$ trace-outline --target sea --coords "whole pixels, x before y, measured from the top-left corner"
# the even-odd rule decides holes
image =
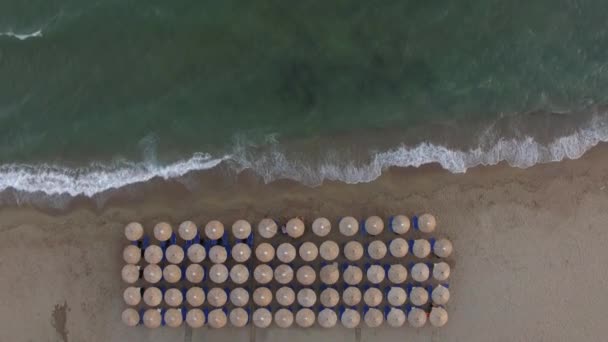
[[[350,183],[372,182],[390,167],[417,167],[434,163],[453,173],[462,173],[471,168],[503,163],[519,168],[577,158],[597,144],[608,141],[608,0],[472,0],[300,1],[266,0],[253,1],[19,0],[0,1],[0,191],[90,197],[114,189],[157,179],[176,179],[194,172],[223,168],[236,175],[248,169],[265,182],[287,179],[315,187],[329,180]]]

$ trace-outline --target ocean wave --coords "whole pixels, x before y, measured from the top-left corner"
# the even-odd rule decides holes
[[[21,40],[24,40],[32,38],[38,38],[43,36],[43,34],[42,30],[37,30],[37,31],[27,34],[23,33],[23,34],[16,33],[12,31],[2,32],[0,32],[0,36],[6,36],[14,38]]]
[[[317,163],[288,157],[289,153],[277,142],[272,142],[272,147],[260,152],[253,152],[245,146],[236,146],[231,153],[220,157],[214,157],[206,153],[195,153],[191,158],[162,166],[149,162],[144,163],[122,162],[111,165],[92,165],[82,168],[69,168],[60,166],[12,164],[0,166],[0,191],[11,189],[29,193],[40,192],[50,195],[68,194],[72,196],[83,195],[91,197],[101,192],[151,180],[156,177],[167,179],[178,178],[190,172],[211,169],[224,162],[238,172],[248,169],[253,171],[267,183],[280,179],[290,179],[311,186],[317,186],[328,180],[353,184],[373,181],[381,175],[383,171],[391,167],[419,167],[427,164],[438,163],[443,168],[453,173],[464,173],[471,167],[493,165],[504,162],[513,167],[526,168],[537,164],[579,158],[587,151],[601,142],[608,142],[608,122],[596,117],[587,125],[568,135],[557,138],[544,145],[529,136],[519,139],[498,139],[495,143],[466,150],[451,149],[445,146],[426,142],[413,146],[401,146],[388,150],[371,154],[367,160],[355,162],[339,151],[327,152]],[[481,142],[488,137],[480,137]]]
[[[210,169],[221,163],[225,158],[214,158],[205,153],[196,153],[191,158],[167,165],[159,166],[146,163],[118,162],[113,165],[99,165],[95,164],[81,168],[70,168],[52,165],[36,165],[12,164],[0,166],[0,191],[8,189],[32,193],[41,192],[50,195],[68,194],[72,196],[84,195],[91,197],[96,194],[112,189],[116,189],[135,183],[145,182],[157,177],[168,179],[180,177],[191,171]]]

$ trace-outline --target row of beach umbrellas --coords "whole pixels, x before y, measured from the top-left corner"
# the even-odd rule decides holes
[[[432,326],[439,327],[444,326],[448,320],[448,313],[442,306],[431,307],[429,314],[420,308],[413,307],[405,310],[388,306],[384,311],[376,308],[369,308],[363,311],[363,318],[357,310],[342,307],[337,313],[334,309],[324,308],[316,314],[312,309],[306,308],[299,309],[295,314],[291,310],[283,308],[278,310],[273,314],[268,308],[257,308],[251,316],[248,309],[240,308],[231,309],[229,313],[224,309],[214,309],[207,312],[200,309],[183,309],[173,308],[165,310],[157,309],[150,309],[140,312],[132,308],[128,308],[122,312],[122,321],[129,326],[135,326],[142,324],[148,328],[157,328],[163,325],[171,327],[180,327],[185,320],[187,325],[193,328],[200,328],[206,325],[212,328],[221,328],[226,327],[229,320],[232,327],[244,327],[251,321],[257,328],[268,328],[274,322],[278,327],[287,328],[296,325],[303,328],[309,328],[317,322],[322,328],[330,328],[336,326],[339,319],[343,327],[352,328],[360,326],[362,318],[366,326],[374,328],[382,325],[385,320],[390,327],[401,327],[407,321],[410,326],[418,328],[424,326],[428,321]]]
[[[410,285],[405,288],[393,286],[385,288],[384,291],[376,287],[369,287],[363,290],[353,286],[347,287],[339,293],[337,289],[329,287],[322,290],[317,299],[317,292],[310,288],[302,288],[296,292],[292,287],[286,286],[279,288],[275,293],[269,287],[258,287],[250,294],[249,290],[241,287],[229,290],[218,287],[211,288],[207,291],[200,287],[193,287],[186,289],[171,288],[164,290],[158,287],[139,288],[135,287],[128,287],[124,290],[123,297],[126,304],[130,306],[139,306],[142,302],[150,307],[159,307],[163,302],[170,307],[179,307],[185,302],[194,307],[200,307],[206,302],[213,307],[222,307],[230,303],[238,308],[249,304],[250,300],[259,307],[268,307],[274,299],[280,306],[290,306],[297,302],[300,306],[310,308],[318,303],[327,308],[337,307],[340,303],[352,307],[362,303],[369,307],[379,307],[385,299],[388,304],[395,307],[399,307],[405,305],[408,299],[413,306],[423,306],[430,302],[435,305],[446,305],[450,297],[449,289],[447,285],[430,286],[426,288],[419,286]]]
[[[293,238],[300,238],[305,234],[306,226],[301,218],[292,218],[282,227],[272,218],[264,218],[257,224],[258,234],[265,239],[273,238],[279,231]],[[342,235],[352,237],[358,233],[362,227],[361,231],[373,236],[381,234],[385,229],[384,221],[378,216],[371,216],[361,222],[351,216],[347,216],[340,219],[338,223],[338,229]],[[434,216],[430,214],[424,214],[419,217],[414,216],[411,221],[406,215],[398,215],[388,218],[388,225],[391,231],[396,234],[404,234],[408,232],[411,226],[424,233],[432,233],[436,228],[437,223]],[[211,240],[218,240],[224,237],[226,232],[223,223],[217,220],[207,222],[203,230],[204,236]],[[183,241],[191,241],[200,235],[197,225],[191,221],[185,221],[178,226],[178,234]],[[252,226],[247,220],[236,220],[232,226],[232,233],[235,238],[241,240],[247,239],[252,233]],[[155,239],[162,242],[170,240],[174,235],[172,226],[166,222],[160,222],[155,225],[153,231]],[[315,235],[323,237],[328,235],[332,229],[332,225],[329,219],[322,217],[314,220],[310,227]],[[144,229],[141,223],[131,222],[125,228],[125,237],[131,241],[138,241],[144,238]]]
[[[426,282],[431,276],[438,281],[447,281],[450,275],[450,266],[445,261],[429,265],[421,262],[413,264],[409,271],[404,265],[396,264],[383,266],[374,264],[362,268],[354,265],[340,265],[335,262],[322,266],[319,272],[319,278],[322,283],[328,285],[334,285],[339,281],[341,273],[344,282],[349,285],[358,285],[363,279],[364,273],[368,282],[374,284],[380,284],[387,278],[392,284],[403,284],[407,279],[409,274],[415,282]],[[167,265],[163,268],[156,264],[150,264],[144,267],[128,264],[122,268],[122,281],[132,285],[142,278],[149,284],[155,284],[163,280],[168,283],[173,284],[179,282],[184,279],[193,284],[202,283],[207,275],[213,284],[224,284],[229,278],[233,284],[244,284],[250,279],[250,269],[244,264],[236,264],[229,269],[225,264],[213,264],[206,273],[204,268],[199,264],[191,264],[184,268],[173,264]],[[299,284],[307,286],[312,285],[317,279],[317,272],[309,265],[301,266],[295,270],[289,264],[282,264],[273,269],[269,264],[258,264],[253,271],[253,278],[257,284],[267,284],[274,280],[280,284],[290,284],[295,279]]]
[[[172,244],[167,246],[149,245],[143,249],[136,245],[132,244],[126,246],[123,251],[123,260],[129,264],[139,264],[143,255],[144,261],[150,264],[157,264],[164,260],[173,264],[180,264],[187,258],[190,262],[199,263],[207,258],[213,263],[225,263],[230,255],[234,261],[241,263],[248,261],[254,252],[256,258],[259,262],[266,263],[270,262],[276,258],[283,263],[289,263],[295,260],[297,256],[305,262],[312,262],[320,256],[324,261],[332,261],[338,258],[341,248],[335,241],[328,240],[323,242],[318,246],[310,241],[302,242],[296,250],[294,244],[286,242],[279,244],[276,249],[272,244],[265,242],[258,244],[253,252],[251,244],[243,242],[230,246],[217,244],[205,246],[198,243],[191,244],[185,248],[176,244]],[[424,239],[408,240],[401,238],[394,238],[387,244],[380,240],[372,241],[365,246],[359,241],[349,241],[343,245],[342,250],[344,257],[350,261],[357,261],[364,257],[365,252],[371,260],[381,260],[389,254],[394,257],[403,258],[411,251],[415,257],[421,259],[429,257],[431,253],[440,258],[448,258],[454,250],[451,241],[447,239]]]

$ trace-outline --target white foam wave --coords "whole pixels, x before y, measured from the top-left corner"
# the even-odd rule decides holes
[[[16,33],[12,31],[2,32],[0,32],[0,36],[6,36],[15,38],[21,40],[25,40],[31,38],[35,38],[42,37],[42,30],[37,30],[37,31],[27,34],[22,34]]]
[[[50,195],[68,194],[72,196],[83,195],[91,197],[96,194],[112,189],[120,188],[130,184],[148,181],[156,177],[167,179],[179,177],[193,170],[203,170],[213,168],[223,161],[226,157],[218,158],[213,158],[207,153],[196,153],[191,158],[168,165],[158,166],[145,163],[139,163],[121,162],[111,166],[93,165],[82,168],[69,168],[60,166],[48,165],[33,166],[35,165],[13,164],[0,166],[0,191],[12,188],[19,191],[30,192],[41,192]]]
[[[243,167],[252,169],[263,178],[266,183],[278,179],[292,179],[311,186],[319,185],[325,180],[340,181],[351,184],[370,182],[376,179],[389,167],[419,167],[426,164],[438,163],[443,168],[453,173],[464,173],[470,168],[481,165],[485,166],[494,165],[504,161],[513,167],[526,168],[539,163],[555,162],[567,159],[578,159],[587,151],[601,142],[608,142],[608,125],[604,119],[594,118],[588,125],[567,136],[560,137],[545,145],[538,142],[532,137],[528,136],[521,139],[500,139],[489,147],[479,147],[467,150],[456,150],[440,145],[425,142],[412,147],[402,146],[386,151],[374,154],[369,162],[357,163],[350,161],[341,161],[338,153],[329,154],[319,165],[309,165],[296,160],[289,160],[283,152],[276,150],[256,160],[240,157],[239,161]],[[480,137],[482,142],[486,137]]]
[[[327,152],[320,162],[309,162],[295,158],[289,158],[277,142],[272,149],[256,154],[241,146],[234,149],[232,154],[217,158],[205,153],[196,153],[189,159],[162,166],[150,163],[121,162],[111,166],[93,165],[82,168],[69,168],[60,166],[12,164],[0,166],[0,191],[10,189],[30,193],[40,192],[50,195],[68,194],[72,196],[82,195],[91,196],[112,189],[120,188],[131,184],[148,181],[156,177],[167,179],[180,177],[190,172],[211,169],[226,160],[238,172],[247,169],[253,170],[266,182],[282,179],[290,179],[312,186],[320,185],[324,180],[340,181],[351,184],[374,181],[389,167],[418,167],[426,164],[437,163],[450,172],[461,173],[472,167],[483,165],[494,165],[504,161],[514,167],[526,168],[541,163],[579,158],[588,150],[599,143],[608,141],[608,125],[605,120],[593,119],[591,123],[569,135],[558,138],[547,144],[541,144],[531,137],[519,139],[500,139],[490,146],[464,150],[456,150],[430,143],[421,143],[413,147],[401,146],[371,155],[366,162],[357,162],[347,159],[341,151]]]

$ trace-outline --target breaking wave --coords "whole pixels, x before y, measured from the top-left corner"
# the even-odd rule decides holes
[[[388,167],[418,167],[426,164],[437,163],[452,173],[462,173],[475,166],[494,165],[504,161],[513,167],[526,168],[536,164],[579,158],[587,151],[599,143],[608,141],[608,124],[598,117],[571,134],[557,138],[546,144],[540,143],[530,136],[518,139],[501,138],[489,146],[480,146],[466,150],[454,149],[428,142],[424,142],[414,146],[400,146],[384,151],[370,154],[366,160],[360,161],[347,160],[340,152],[327,152],[319,161],[313,162],[288,157],[288,153],[277,143],[265,151],[253,152],[244,147],[235,147],[231,153],[219,157],[204,153],[195,153],[190,158],[165,165],[148,162],[139,163],[123,161],[111,165],[93,164],[86,167],[74,168],[52,165],[5,164],[0,166],[0,191],[11,189],[28,193],[40,192],[50,195],[68,194],[72,196],[83,195],[91,197],[108,190],[120,188],[131,184],[149,181],[154,178],[171,179],[183,176],[190,172],[212,169],[223,162],[238,173],[249,168],[268,183],[278,179],[291,179],[310,186],[316,186],[327,180],[355,183],[375,181]]]
[[[43,32],[41,31],[43,30],[37,30],[37,31],[30,33],[16,33],[12,31],[2,32],[0,32],[0,37],[5,36],[15,38],[19,40],[24,40],[32,38],[37,38],[42,37]]]

